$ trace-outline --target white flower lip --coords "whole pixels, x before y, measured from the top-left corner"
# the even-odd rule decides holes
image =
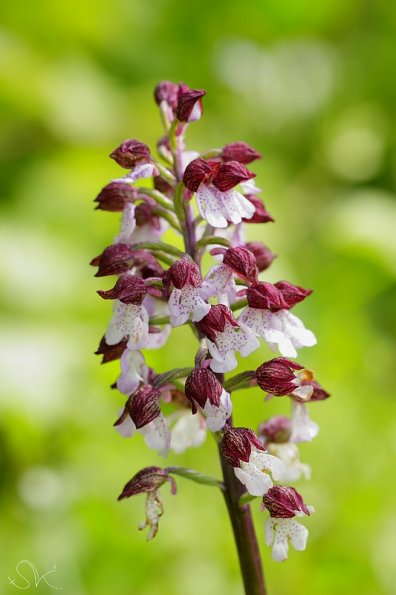
[[[200,295],[200,289],[187,284],[181,289],[174,288],[170,296],[168,303],[170,314],[170,322],[172,327],[180,326],[190,319],[194,322],[200,321],[203,317],[207,315],[211,307]]]
[[[238,321],[243,323],[254,331],[257,336],[261,336],[274,352],[277,347],[282,356],[287,357],[297,357],[297,349],[307,346],[312,346],[316,344],[316,338],[312,331],[306,329],[302,321],[288,310],[283,309],[276,312],[248,307],[241,313]]]
[[[215,372],[222,373],[228,372],[234,369],[238,364],[234,353],[238,352],[245,358],[259,347],[259,342],[251,330],[243,325],[236,327],[227,322],[223,332],[217,332],[215,343],[207,338],[208,349],[213,359],[210,365],[211,369]]]
[[[272,479],[277,480],[281,478],[285,471],[285,464],[277,457],[259,450],[253,446],[248,462],[241,461],[240,466],[234,468],[235,475],[246,487],[249,493],[254,496],[262,496],[272,487],[273,483]]]
[[[308,529],[304,526],[300,524],[293,518],[279,518],[269,517],[265,524],[265,538],[267,547],[273,545],[272,553],[272,557],[275,561],[282,562],[288,558],[289,541],[297,551],[305,550],[308,536]]]
[[[148,337],[148,331],[149,317],[147,311],[143,305],[125,304],[115,299],[113,309],[113,316],[105,334],[105,338],[108,345],[114,345],[120,342],[124,337],[128,337],[127,347],[131,349],[139,349],[147,345]]]
[[[255,208],[244,196],[234,189],[222,192],[212,185],[207,185],[201,182],[196,194],[196,198],[198,209],[202,217],[207,220],[210,225],[217,228],[227,228],[229,221],[237,225],[244,219],[250,219],[255,212]]]

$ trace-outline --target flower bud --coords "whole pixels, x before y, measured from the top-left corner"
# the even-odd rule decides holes
[[[231,189],[240,183],[256,176],[251,172],[242,164],[235,161],[223,163],[215,161],[206,161],[198,157],[189,163],[184,173],[183,180],[184,185],[191,191],[196,192],[201,183],[206,185],[213,184],[219,191],[224,192]]]
[[[248,219],[243,219],[244,222],[249,223],[260,223],[273,222],[274,220],[272,216],[268,213],[262,200],[254,194],[246,194],[245,197],[255,208],[255,211],[252,217]]]
[[[312,290],[302,288],[287,281],[280,281],[275,283],[275,287],[279,289],[282,293],[283,297],[287,304],[287,308],[291,308],[296,304],[304,300],[308,295],[312,294]]]
[[[256,265],[260,273],[270,267],[272,262],[276,257],[276,255],[272,253],[272,251],[262,243],[258,241],[247,242],[246,246],[254,255],[256,259]]]
[[[258,436],[263,442],[264,446],[269,443],[284,443],[288,442],[292,431],[291,420],[285,416],[280,415],[278,416],[273,416],[265,422],[261,423],[258,430]]]
[[[297,363],[281,357],[275,358],[262,364],[256,371],[256,377],[258,386],[263,390],[275,396],[282,396],[292,394],[301,383],[299,379],[301,375],[294,372],[304,370],[304,380],[312,379],[312,374]]]
[[[261,154],[256,151],[250,146],[244,142],[234,142],[226,145],[223,149],[221,154],[221,158],[225,161],[237,161],[243,164],[248,164],[252,162],[257,159],[261,159]]]
[[[220,162],[207,161],[198,157],[188,164],[185,170],[183,178],[183,182],[186,187],[193,192],[196,192],[199,186],[203,182],[209,184],[213,177],[220,167]]]
[[[176,109],[178,101],[179,86],[173,82],[165,80],[160,82],[155,88],[154,93],[154,97],[156,102],[159,107],[162,102],[166,102],[174,111]]]
[[[257,282],[248,287],[246,292],[248,303],[251,308],[270,310],[275,312],[281,309],[288,309],[288,304],[285,300],[280,290],[271,283],[263,282]]]
[[[225,253],[223,259],[223,264],[231,268],[234,273],[244,280],[254,283],[257,279],[258,271],[256,265],[256,260],[254,254],[250,250],[245,247],[235,247],[237,248],[230,247]]]
[[[218,305],[212,305],[210,310],[206,316],[200,321],[195,324],[201,332],[212,341],[215,341],[217,332],[223,332],[228,322],[233,326],[239,326],[230,309],[221,304]]]
[[[106,341],[104,335],[101,340],[98,348],[95,354],[98,355],[103,355],[101,364],[107,363],[111,361],[119,359],[126,348],[127,344],[127,339],[123,340],[118,343],[114,345],[108,345]]]
[[[190,256],[186,255],[173,263],[163,276],[163,283],[166,295],[169,297],[171,285],[178,289],[181,289],[188,285],[195,287],[199,287],[202,282],[202,277],[198,265],[192,260]]]
[[[103,188],[95,200],[98,204],[95,209],[115,212],[122,211],[126,203],[133,202],[137,196],[137,190],[129,185],[129,184],[121,182],[111,182]]]
[[[121,167],[128,169],[133,169],[138,164],[149,163],[151,159],[150,151],[147,145],[134,139],[129,139],[125,141],[110,154],[110,157],[116,161]]]
[[[229,161],[221,164],[219,169],[213,181],[214,186],[222,192],[224,192],[231,189],[240,183],[253,178],[257,175],[251,172],[242,164],[237,161]]]
[[[197,412],[196,403],[204,410],[207,401],[209,398],[210,403],[216,406],[220,406],[220,399],[223,389],[221,384],[216,377],[214,373],[207,369],[203,368],[194,368],[185,381],[185,394],[191,403],[192,407],[193,413]]]
[[[267,493],[263,497],[263,505],[269,512],[271,517],[280,518],[291,518],[299,514],[310,515],[310,511],[304,502],[302,497],[294,488],[286,486],[274,486],[269,489]]]
[[[100,290],[97,293],[104,299],[117,299],[126,304],[132,304],[141,305],[143,300],[147,293],[147,289],[143,280],[135,275],[125,274],[120,276],[115,286],[111,289],[106,291]]]
[[[184,122],[192,122],[200,119],[202,114],[203,109],[201,100],[204,95],[206,95],[206,91],[201,89],[197,90],[193,90],[184,84],[180,84],[179,87],[178,101],[176,109],[176,116],[179,121]]]
[[[142,428],[161,415],[160,406],[159,407],[160,392],[151,385],[146,385],[137,390],[127,402],[127,410],[137,429]],[[117,421],[114,425],[118,425]]]
[[[125,272],[131,268],[134,260],[134,252],[130,245],[126,244],[115,244],[106,248],[103,253],[92,260],[90,264],[99,267],[95,277],[99,277],[111,275],[117,275]]]
[[[234,467],[239,467],[242,460],[246,464],[249,460],[253,446],[258,450],[265,451],[265,449],[253,431],[247,428],[241,427],[230,427],[226,429],[220,443],[220,448],[225,459]]]
[[[165,483],[169,481],[171,484],[171,493],[176,495],[177,488],[175,480],[172,478],[166,470],[155,466],[145,468],[140,471],[125,485],[121,494],[118,498],[119,501],[137,494],[153,492],[157,490]]]

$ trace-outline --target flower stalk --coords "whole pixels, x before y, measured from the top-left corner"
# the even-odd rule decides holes
[[[239,562],[246,595],[265,595],[267,594],[262,563],[250,507],[249,503],[241,503],[241,499],[247,493],[246,489],[238,480],[235,475],[232,467],[225,459],[220,449],[219,452],[223,475],[223,480],[225,488],[223,494],[231,523],[238,554]]]
[[[120,359],[120,373],[113,387],[121,393],[124,404],[113,426],[125,438],[140,432],[149,448],[164,456],[200,446],[210,431],[217,442],[223,480],[180,466],[148,467],[136,473],[123,489],[119,500],[146,493],[146,518],[139,528],[148,528],[147,540],[155,538],[164,511],[160,491],[169,483],[172,494],[176,494],[175,476],[220,489],[225,500],[235,539],[246,595],[266,595],[264,576],[250,505],[258,496],[269,515],[265,524],[266,544],[272,546],[272,558],[278,562],[287,559],[289,543],[297,550],[305,550],[308,530],[295,521],[295,516],[309,516],[313,511],[294,488],[282,484],[309,477],[310,467],[299,460],[298,443],[313,440],[319,428],[309,417],[307,403],[326,399],[329,395],[316,381],[312,372],[290,358],[297,357],[297,349],[316,344],[316,338],[290,310],[313,292],[286,281],[271,284],[261,276],[276,257],[262,242],[245,242],[244,227],[249,224],[264,224],[274,220],[266,210],[254,181],[255,174],[246,167],[261,156],[245,142],[230,143],[221,149],[209,149],[199,153],[185,150],[185,138],[189,125],[202,117],[205,91],[162,80],[154,91],[165,133],[157,145],[158,158],[153,157],[148,146],[134,139],[125,140],[110,156],[129,173],[105,186],[96,199],[97,209],[121,213],[121,230],[112,243],[90,263],[98,268],[97,277],[116,275],[118,279],[113,288],[97,291],[101,298],[113,301],[113,316],[96,353],[102,355],[102,363]],[[232,425],[233,401],[230,393],[245,388],[267,392],[267,398],[288,398],[291,403],[291,417],[276,416],[258,423],[258,431]],[[145,349],[160,349],[165,345],[172,328],[188,324],[197,342],[190,355],[190,367],[177,367],[160,373],[146,365]],[[277,349],[281,356],[264,362],[255,370],[245,370],[228,377],[240,364],[236,356],[246,357],[261,347],[260,340],[273,351]],[[168,228],[183,241],[183,250],[161,239]],[[216,258],[208,271],[203,257],[206,252]],[[140,179],[150,180],[147,187],[133,185]]]

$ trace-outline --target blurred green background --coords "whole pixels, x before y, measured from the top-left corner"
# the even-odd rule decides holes
[[[15,567],[19,560],[29,558],[43,573],[58,565],[50,580],[68,595],[187,595],[242,594],[232,535],[221,496],[213,489],[180,480],[177,497],[165,496],[166,511],[157,539],[147,545],[137,526],[144,516],[144,496],[119,503],[115,500],[125,482],[141,467],[164,462],[146,449],[140,436],[124,441],[111,427],[123,399],[108,388],[118,374],[118,362],[102,366],[93,354],[109,319],[110,307],[96,296],[95,289],[109,287],[111,281],[94,279],[88,261],[110,243],[118,225],[118,215],[93,211],[92,198],[120,170],[106,155],[125,138],[134,137],[153,145],[162,131],[151,91],[158,80],[166,78],[207,89],[204,120],[190,127],[189,148],[203,149],[245,139],[264,154],[263,160],[254,165],[262,195],[277,224],[250,227],[250,237],[264,240],[279,256],[266,276],[271,282],[283,278],[315,289],[314,296],[295,310],[320,339],[317,347],[300,351],[299,361],[316,370],[318,378],[334,397],[310,408],[321,429],[318,439],[302,448],[302,460],[312,465],[312,479],[297,486],[317,513],[305,522],[311,533],[306,553],[292,552],[284,565],[273,562],[263,540],[263,516],[255,505],[255,518],[271,595],[394,594],[396,581],[394,484],[396,440],[395,370],[396,299],[396,204],[394,190],[396,163],[393,111],[396,100],[395,70],[395,2],[322,0],[183,2],[179,1],[71,0],[65,3],[42,0],[3,1],[0,37],[1,167],[1,346],[0,593],[16,593],[6,577],[17,578]],[[236,423],[255,427],[264,417],[287,410],[286,402],[264,403],[259,390],[235,396]],[[164,350],[149,353],[148,360],[161,372],[176,364],[190,366],[192,346],[188,331],[176,329]],[[218,475],[214,442],[208,437],[204,446],[167,460]],[[271,357],[265,347],[244,363],[247,369]],[[36,592],[54,592],[41,583]]]

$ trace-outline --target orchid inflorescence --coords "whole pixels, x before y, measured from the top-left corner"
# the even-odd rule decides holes
[[[280,562],[287,557],[289,541],[298,550],[305,549],[308,530],[294,520],[296,516],[308,515],[313,511],[294,488],[284,485],[310,475],[310,467],[300,461],[298,443],[311,441],[318,433],[318,425],[309,419],[307,404],[330,396],[314,379],[313,373],[291,359],[297,357],[297,349],[317,343],[315,337],[290,310],[312,292],[284,280],[273,284],[263,280],[261,273],[268,269],[275,256],[267,246],[257,241],[245,242],[245,226],[274,221],[262,202],[252,172],[245,166],[260,158],[260,154],[244,142],[236,142],[200,153],[186,150],[185,135],[190,123],[201,118],[204,92],[163,80],[156,88],[154,94],[165,131],[157,145],[158,158],[154,157],[147,145],[132,138],[125,141],[109,155],[128,173],[106,185],[96,199],[97,209],[122,213],[121,230],[114,240],[91,264],[98,267],[97,277],[118,275],[113,289],[97,291],[101,298],[113,300],[113,316],[96,353],[103,355],[103,363],[119,359],[121,371],[114,386],[128,398],[114,426],[125,438],[139,431],[149,447],[166,457],[170,449],[177,453],[202,444],[209,429],[219,443],[220,453],[241,484],[241,508],[256,496],[262,498],[262,509],[270,512],[265,527],[266,543],[273,546],[272,557]],[[174,474],[226,489],[221,481],[181,467],[148,467],[138,472],[126,485],[119,499],[142,493],[147,493],[146,521],[141,528],[149,526],[148,540],[156,535],[163,508],[159,490],[164,483],[170,482],[172,494],[176,492]],[[266,398],[287,397],[291,400],[291,416],[274,416],[259,424],[257,433],[246,427],[233,427],[231,392],[256,385],[267,394]],[[164,346],[172,328],[189,324],[198,341],[195,357],[191,356],[191,366],[158,373],[147,366],[143,351]],[[281,356],[265,362],[254,370],[224,378],[238,366],[236,352],[245,357],[260,348],[260,338]],[[160,238],[171,230],[183,239],[183,251]],[[207,251],[217,260],[205,274],[202,269],[202,257]],[[174,411],[166,417],[161,407],[164,402]]]

